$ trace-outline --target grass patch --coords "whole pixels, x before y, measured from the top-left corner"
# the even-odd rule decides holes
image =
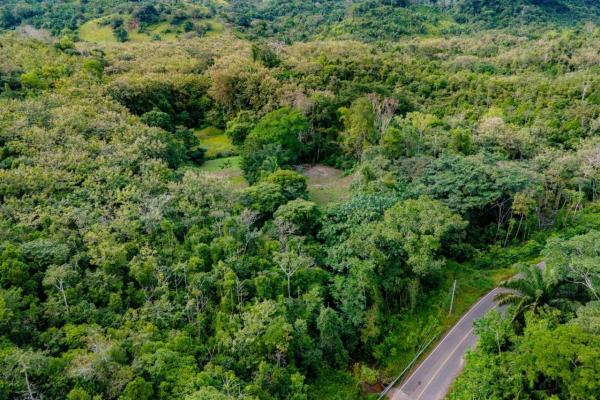
[[[137,30],[131,30],[133,31],[128,31],[128,41],[131,42],[147,42],[151,40],[151,37],[149,36],[145,33],[140,32]]]
[[[152,24],[147,26],[144,33],[139,34],[147,37],[147,41],[156,35],[163,41],[175,41],[178,37],[178,28],[165,21],[160,23]]]
[[[200,139],[201,146],[207,149],[206,158],[211,159],[229,157],[237,153],[237,149],[235,145],[233,145],[229,137],[219,129],[211,126],[201,129],[197,129],[195,132],[196,136]]]
[[[99,24],[99,20],[91,20],[81,25],[79,29],[79,35],[80,39],[90,42],[99,43],[112,43],[117,41],[109,24],[104,26]]]
[[[237,156],[233,156],[235,157],[230,157],[211,160],[207,160],[200,168],[202,170],[208,172],[236,171],[238,171],[241,173],[240,165],[241,157]]]
[[[219,34],[223,33],[224,29],[224,25],[219,21],[214,19],[211,19],[206,21],[209,28],[205,35],[206,37],[219,35]]]
[[[247,183],[244,178],[240,165],[241,158],[238,155],[233,157],[221,158],[218,159],[208,160],[198,169],[205,172],[212,176],[228,181],[234,188],[242,188],[247,186]]]
[[[434,335],[438,335],[436,339],[413,367],[415,369],[447,332],[479,299],[506,279],[516,274],[515,261],[533,265],[539,261],[539,252],[542,246],[533,240],[525,243],[507,248],[496,248],[491,251],[496,261],[494,269],[490,267],[487,253],[465,263],[449,261],[444,269],[444,274],[438,288],[428,294],[426,298],[421,298],[419,305],[413,313],[406,312],[396,316],[389,316],[386,338],[375,350],[375,356],[379,361],[381,375],[388,378],[397,376],[409,363],[422,345]],[[452,284],[456,278],[457,286],[452,314],[448,315],[451,297]],[[405,376],[409,376],[412,371],[408,371]]]
[[[138,29],[128,30],[128,42],[147,42],[153,40],[154,37],[159,37],[161,41],[175,41],[178,37],[178,27],[174,27],[168,22],[162,22],[149,25],[141,32]],[[79,31],[79,38],[85,41],[97,43],[113,43],[117,42],[112,29],[110,25],[102,25],[102,18],[89,21],[80,26]]]
[[[302,166],[299,171],[307,177],[309,199],[320,205],[324,205],[349,199],[350,195],[349,189],[353,177],[349,176],[344,177],[342,171],[334,168],[322,165],[315,165],[313,166]]]

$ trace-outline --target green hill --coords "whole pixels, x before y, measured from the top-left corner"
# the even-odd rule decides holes
[[[600,4],[587,0],[446,0],[442,1],[406,0],[323,0],[273,0],[269,1],[233,0],[228,2],[210,1],[201,5],[192,0],[173,2],[162,0],[129,1],[123,0],[92,0],[86,1],[32,0],[26,1],[6,0],[0,8],[0,28],[11,29],[21,24],[30,24],[38,28],[45,28],[56,34],[77,30],[79,26],[86,23],[86,34],[90,31],[89,21],[110,15],[145,25],[168,22],[171,26],[168,32],[196,32],[201,35],[212,28],[210,18],[217,17],[226,20],[231,28],[244,32],[251,38],[272,38],[285,42],[330,38],[348,38],[366,40],[395,40],[401,37],[417,35],[445,35],[471,32],[484,29],[505,29],[529,31],[549,26],[572,26],[583,21],[597,21],[600,14]],[[148,38],[161,35],[150,32]]]

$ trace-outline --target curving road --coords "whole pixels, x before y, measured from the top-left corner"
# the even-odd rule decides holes
[[[476,345],[477,338],[473,332],[473,322],[480,318],[489,311],[500,306],[494,299],[496,295],[508,289],[496,288],[484,296],[473,306],[462,317],[438,344],[429,355],[398,388],[393,388],[388,394],[388,398],[395,400],[443,400],[448,392],[453,381],[462,371],[465,353]],[[544,268],[544,263],[539,263],[538,268]]]

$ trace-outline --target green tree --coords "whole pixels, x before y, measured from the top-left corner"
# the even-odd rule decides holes
[[[308,129],[308,123],[306,118],[296,110],[288,107],[284,107],[265,115],[257,124],[247,137],[242,150],[242,167],[248,180],[252,183],[258,179],[260,170],[266,160],[270,157],[275,157],[278,166],[284,167],[292,165],[302,159],[305,153],[306,147],[302,140]]]
[[[308,195],[307,192],[307,181],[306,177],[299,173],[291,170],[286,170],[280,169],[263,178],[261,182],[272,183],[280,186],[283,194],[288,200],[292,200],[300,198],[306,199]]]
[[[126,42],[129,38],[128,32],[125,30],[123,26],[118,26],[114,28],[113,29],[113,33],[118,42]]]
[[[600,300],[600,232],[593,230],[588,233],[576,236],[567,240],[556,238],[549,240],[543,253],[548,268],[550,268],[560,276],[564,276],[568,280],[577,284],[586,289],[595,300]]]
[[[415,274],[419,276],[425,276],[439,271],[446,261],[438,256],[444,244],[454,241],[460,240],[463,231],[468,224],[446,206],[440,202],[426,197],[422,197],[415,200],[408,200],[399,203],[385,212],[383,224],[386,229],[386,233],[403,248],[407,263]]]
[[[145,381],[142,377],[137,377],[132,381],[128,383],[119,399],[122,400],[148,400],[152,398],[153,391],[150,383]]]
[[[327,358],[334,366],[345,366],[348,360],[348,355],[346,350],[344,347],[342,338],[343,328],[341,320],[337,314],[336,311],[328,307],[322,307],[317,320],[317,329],[319,330],[320,346]]]
[[[274,215],[275,223],[278,224],[283,224],[288,223],[293,225],[295,231],[303,235],[314,234],[319,226],[321,213],[318,207],[315,203],[300,198],[288,202],[278,208]]]
[[[533,266],[519,265],[519,276],[502,282],[500,286],[510,290],[497,295],[496,298],[500,304],[509,304],[515,306],[513,314],[512,320],[521,319],[524,315],[526,311],[539,312],[544,306],[554,306],[562,304],[566,299],[561,298],[558,289],[561,282],[553,269],[547,267],[543,269]]]
[[[170,115],[161,111],[157,109],[154,109],[143,114],[140,118],[142,122],[149,126],[154,127],[158,127],[163,129],[169,131],[173,130],[173,124]]]
[[[253,129],[257,122],[257,118],[255,113],[251,111],[244,110],[239,112],[236,117],[227,122],[227,127],[226,131],[227,136],[231,139],[233,144],[238,145],[238,146],[243,144],[246,138]]]
[[[264,217],[270,216],[276,211],[278,207],[286,203],[287,199],[284,194],[281,186],[273,183],[261,182],[244,190],[242,202],[245,206],[260,213]]]
[[[87,391],[81,388],[75,388],[71,390],[67,396],[67,400],[91,400],[92,398],[87,392]]]
[[[354,101],[349,108],[340,108],[341,119],[344,125],[344,130],[341,136],[341,141],[342,145],[346,151],[357,159],[361,158],[364,149],[372,145],[377,144],[378,140],[377,131],[375,127],[375,117],[372,105],[368,98],[364,97]]]

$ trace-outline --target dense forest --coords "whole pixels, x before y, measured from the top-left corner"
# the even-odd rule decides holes
[[[504,313],[492,311],[474,325],[480,339],[448,397],[452,399],[600,399],[600,26],[600,4],[584,0],[338,1],[245,1],[5,0],[0,6],[0,399],[37,399],[338,400],[377,398],[377,392],[405,368],[424,343],[447,330],[480,296],[499,284],[514,290],[498,299],[508,307]],[[543,271],[531,267],[541,259],[547,263]]]

